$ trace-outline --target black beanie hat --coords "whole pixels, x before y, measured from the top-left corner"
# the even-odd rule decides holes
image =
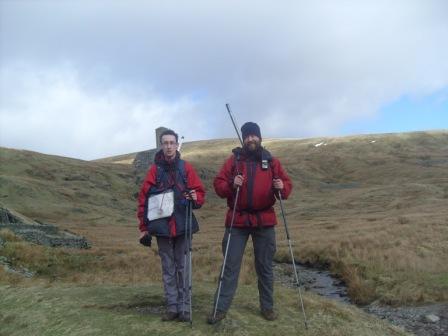
[[[256,123],[252,122],[246,122],[241,128],[242,136],[243,140],[243,142],[245,138],[250,135],[254,135],[260,138],[260,140],[262,139],[260,129],[258,125]]]

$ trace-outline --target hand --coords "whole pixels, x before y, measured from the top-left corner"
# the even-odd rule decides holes
[[[141,244],[147,247],[150,247],[151,245],[152,238],[147,231],[143,231],[145,232],[141,232],[140,238],[139,240],[140,244]]]
[[[242,175],[238,175],[234,177],[233,187],[236,188],[241,187],[244,181],[244,177]]]
[[[185,197],[188,201],[189,200],[197,201],[197,194],[195,190],[193,189],[190,191],[185,193]]]
[[[274,179],[273,180],[273,184],[274,188],[278,190],[282,190],[284,188],[284,184],[282,180],[278,178]]]

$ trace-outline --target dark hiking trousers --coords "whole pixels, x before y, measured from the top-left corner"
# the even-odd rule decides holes
[[[273,269],[272,265],[273,259],[276,249],[275,232],[274,227],[269,227],[265,228],[232,228],[232,231],[225,268],[223,276],[221,291],[217,310],[225,312],[229,309],[236,290],[244,251],[249,236],[252,237],[254,251],[255,267],[258,279],[258,284],[260,308],[263,310],[273,309]],[[223,254],[224,256],[228,238],[229,228],[226,229],[222,243]]]
[[[188,281],[186,284],[184,289],[184,274],[188,280],[188,271],[189,266],[187,261],[185,266],[185,248],[187,248],[184,235],[173,238],[157,237],[158,250],[162,266],[162,276],[166,303],[168,312],[183,313],[181,312],[190,310],[189,309]],[[183,308],[183,299],[185,297],[185,305]]]

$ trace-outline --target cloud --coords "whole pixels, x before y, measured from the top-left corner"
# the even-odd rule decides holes
[[[20,78],[2,86],[2,123],[8,110],[27,114],[21,125],[35,131],[36,119],[50,119],[59,114],[63,106],[77,116],[57,121],[62,135],[75,134],[65,142],[77,145],[70,155],[88,157],[138,150],[147,137],[153,138],[152,131],[141,125],[143,115],[155,123],[163,123],[185,134],[188,140],[234,136],[225,108],[225,103],[230,102],[240,124],[248,120],[258,121],[265,137],[298,137],[339,134],[347,123],[373,116],[384,106],[404,96],[423,97],[448,87],[448,45],[444,42],[448,33],[448,3],[444,1],[289,1],[277,2],[259,1],[219,1],[109,2],[107,7],[103,1],[53,2],[17,2],[2,6],[0,37],[1,58],[0,64],[7,76]],[[2,127],[2,142],[26,144],[33,143],[37,149],[46,144],[17,131],[6,136]],[[94,133],[99,138],[89,146],[79,140],[79,125],[83,125],[81,138]],[[47,98],[44,106],[35,98],[42,95]],[[28,67],[26,71],[16,66],[17,62]],[[35,82],[35,87],[26,87],[27,82]],[[14,93],[22,88],[22,94],[19,98]]]
[[[2,126],[1,139],[2,145],[30,149],[43,152],[90,159],[117,154],[127,153],[130,149],[142,150],[154,147],[155,143],[154,129],[160,126],[173,124],[186,113],[191,112],[196,104],[187,97],[171,102],[165,101],[153,92],[139,92],[140,88],[113,86],[93,93],[82,81],[76,68],[67,64],[59,68],[44,69],[36,70],[27,66],[17,65],[2,69],[1,74],[1,92],[8,92],[8,95],[1,95],[0,117]]]

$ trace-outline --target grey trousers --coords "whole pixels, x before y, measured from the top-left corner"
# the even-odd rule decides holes
[[[265,228],[232,228],[232,232],[230,240],[227,258],[223,278],[220,296],[217,309],[220,311],[225,312],[229,309],[237,288],[242,259],[248,238],[251,235],[253,244],[255,261],[255,265],[258,281],[259,298],[260,308],[263,310],[273,309],[273,285],[274,281],[272,264],[274,255],[276,251],[275,231],[273,227]],[[227,227],[222,243],[223,255],[225,254],[229,230]]]
[[[184,235],[173,238],[157,237],[158,252],[161,259],[163,284],[167,309],[168,312],[176,312],[180,313],[184,311],[189,311],[188,279],[189,275],[189,264],[185,257],[189,257],[184,253],[188,247]],[[184,285],[184,274],[186,281]],[[185,302],[182,301],[185,296]]]

